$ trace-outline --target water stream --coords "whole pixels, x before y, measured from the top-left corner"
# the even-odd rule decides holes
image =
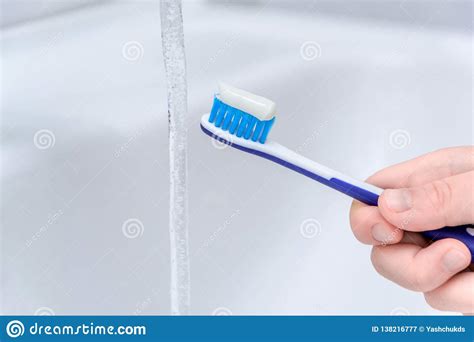
[[[163,53],[167,80],[168,98],[169,142],[170,177],[170,203],[169,220],[171,263],[171,313],[175,315],[185,315],[190,313],[190,266],[188,242],[187,187],[187,96],[186,69],[182,12],[182,4],[180,0],[161,0],[160,4]]]

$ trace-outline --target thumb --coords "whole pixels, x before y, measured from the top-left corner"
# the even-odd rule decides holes
[[[388,189],[383,192],[379,199],[378,203],[381,214],[392,224],[404,230],[415,231],[420,231],[436,229],[446,226],[453,226],[470,223],[474,223],[474,207],[473,203],[474,183],[474,171],[470,171],[415,187],[396,189]]]

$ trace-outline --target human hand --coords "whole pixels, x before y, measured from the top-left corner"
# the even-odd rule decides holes
[[[467,247],[460,241],[453,239],[443,239],[430,244],[417,232],[440,228],[446,226],[455,226],[474,222],[474,148],[470,146],[443,149],[381,170],[369,178],[367,182],[386,189],[379,198],[378,207],[369,206],[357,201],[353,202],[350,213],[351,227],[356,238],[363,243],[373,245],[371,260],[376,270],[383,276],[408,289],[423,292],[427,303],[435,309],[468,313],[474,313],[474,273],[469,271],[471,256]]]

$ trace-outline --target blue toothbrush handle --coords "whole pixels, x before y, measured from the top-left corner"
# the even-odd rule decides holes
[[[464,243],[468,248],[471,254],[471,262],[474,263],[474,225],[469,224],[453,227],[446,227],[434,230],[421,232],[423,236],[432,241],[435,241],[446,238],[454,238]],[[325,184],[347,195],[368,205],[377,206],[379,195],[370,191],[336,178],[332,178]]]
[[[353,179],[306,158],[291,150],[275,142],[268,142],[264,144],[252,142],[236,137],[231,137],[227,139],[220,135],[228,133],[225,132],[213,133],[214,126],[208,122],[206,114],[201,121],[201,129],[209,136],[242,151],[250,153],[274,162],[310,178],[362,202],[368,205],[377,206],[379,195],[383,190],[366,183]],[[471,260],[474,264],[474,225],[465,225],[454,227],[446,227],[430,231],[421,232],[429,241],[434,241],[446,238],[454,238],[464,243],[468,248],[471,254]]]

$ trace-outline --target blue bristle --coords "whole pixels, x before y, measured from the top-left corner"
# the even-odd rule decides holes
[[[250,139],[255,142],[258,141],[263,144],[265,142],[269,132],[276,118],[264,121],[258,119],[252,115],[224,103],[215,96],[209,119],[209,122],[214,123],[215,126],[220,128],[225,131],[229,130],[229,133],[248,140]]]
[[[238,127],[241,119],[242,117],[242,113],[240,110],[236,110],[236,112],[233,119],[231,124],[229,128],[229,132],[232,134],[234,134],[234,133]]]
[[[265,124],[264,121],[262,121],[258,120],[256,127],[252,136],[251,138],[255,143],[259,137]]]
[[[217,112],[220,107],[222,103],[217,97],[214,97],[213,105],[211,110],[209,118],[209,122],[213,123],[216,117]]]
[[[275,118],[270,119],[272,120],[266,121],[265,120],[265,125],[263,129],[263,131],[259,139],[260,142],[263,143],[265,142],[268,134],[274,122]]]
[[[227,130],[231,122],[231,121],[235,114],[235,109],[229,106],[224,121],[222,125],[222,129],[225,131]]]
[[[224,118],[225,115],[227,111],[227,105],[223,104],[225,105],[220,106],[220,107],[218,110],[215,122],[215,126],[218,127],[220,127]]]
[[[241,121],[237,130],[237,137],[242,137],[243,134],[247,126],[247,124],[250,118],[250,115],[246,113],[243,113],[243,116]]]
[[[245,131],[244,137],[245,139],[249,139],[252,134],[253,130],[255,125],[259,120],[252,116],[251,116],[248,124]]]

